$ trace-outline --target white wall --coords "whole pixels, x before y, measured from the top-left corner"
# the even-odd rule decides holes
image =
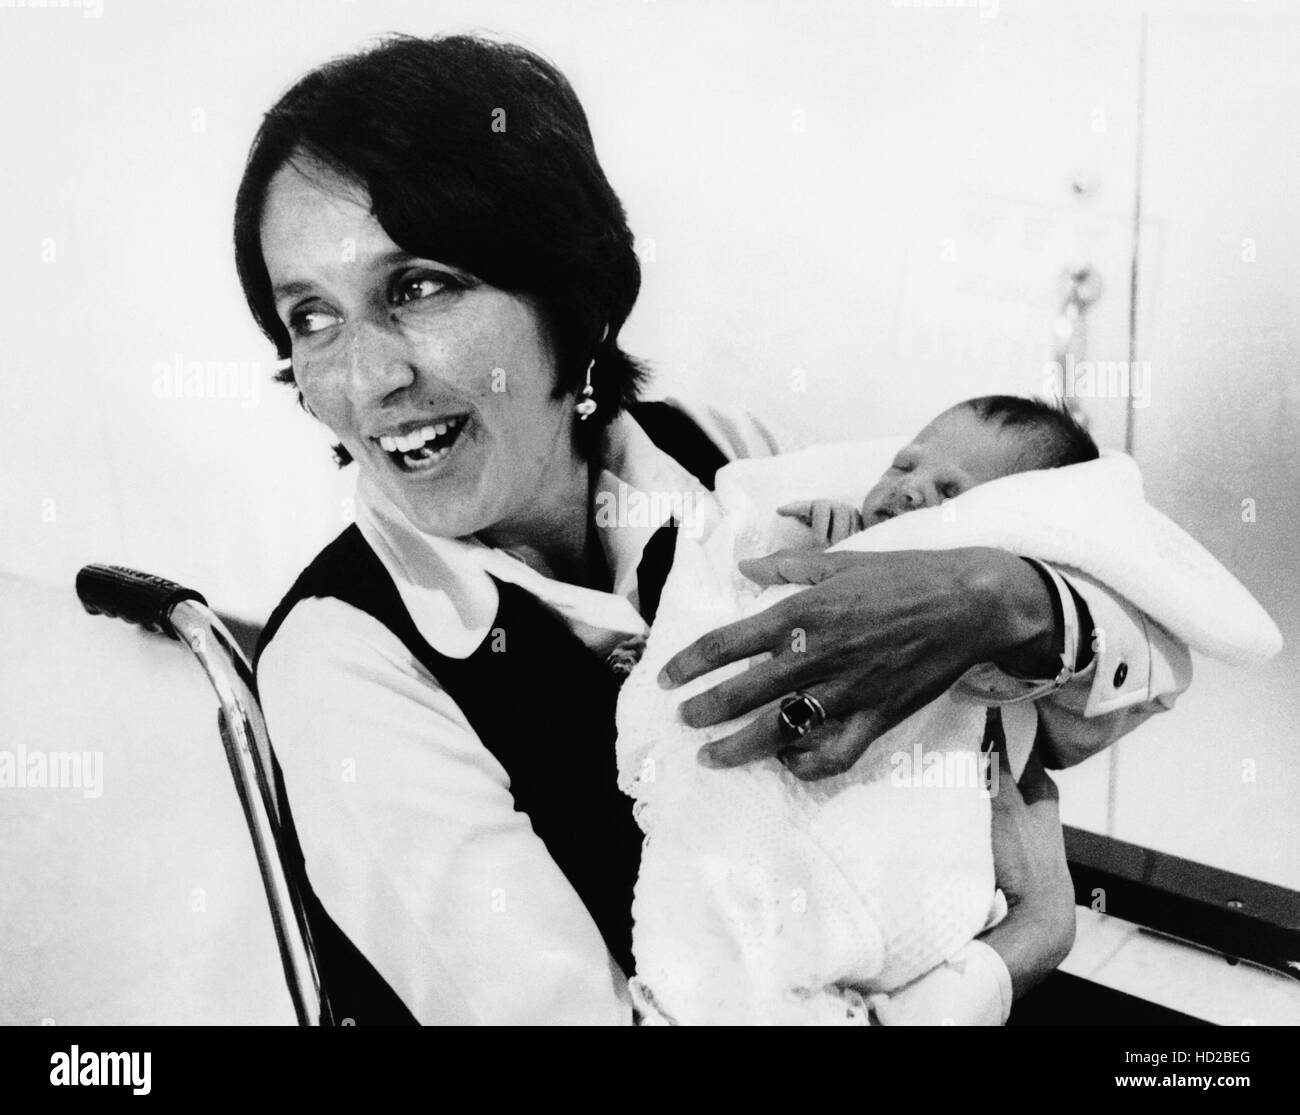
[[[46,920],[72,939],[91,915],[112,925],[113,945],[78,971],[84,994],[50,1010],[120,1021],[148,1016],[156,971],[133,1000],[121,978],[132,947],[186,939],[203,960],[189,984],[174,960],[180,1011],[217,1022],[242,1009],[209,978],[266,932],[239,826],[213,818],[209,844],[238,856],[222,931],[179,929],[204,845],[195,832],[155,866],[155,888],[113,890],[66,867],[61,890],[40,885],[54,831],[68,853],[110,833],[134,849],[176,840],[176,819],[211,793],[236,809],[205,703],[176,753],[144,731],[135,710],[151,698],[127,685],[110,709],[75,684],[99,659],[61,657],[61,640],[85,640],[122,666],[154,653],[72,622],[71,578],[84,561],[119,561],[194,584],[225,612],[262,619],[299,569],[346,520],[351,477],[329,464],[328,439],[269,378],[272,355],[243,310],[229,250],[234,188],[259,115],[302,70],[383,30],[494,29],[549,53],[570,76],[589,111],[602,159],[642,241],[645,287],[627,334],[630,348],[655,362],[662,388],[750,406],[808,440],[907,432],[952,400],[990,390],[1039,391],[1063,266],[1084,260],[1102,272],[1107,290],[1089,316],[1089,356],[1126,360],[1141,11],[1151,9],[1138,352],[1158,369],[1151,406],[1137,414],[1135,448],[1155,502],[1209,545],[1272,609],[1292,643],[1299,637],[1296,427],[1296,86],[1288,53],[1298,29],[1281,4],[1010,3],[941,11],[862,2],[551,2],[237,1],[223,5],[105,0],[99,19],[77,10],[0,10],[0,241],[8,247],[0,282],[0,572],[17,576],[3,596],[4,658],[5,739],[104,738],[122,750],[111,813],[65,802],[0,807],[32,849],[16,884],[24,918],[7,923],[6,951]],[[1295,654],[1245,678],[1199,664],[1198,684],[1176,712],[1144,726],[1117,753],[1062,776],[1066,820],[1300,888]],[[245,397],[159,398],[154,367],[179,359],[259,365]],[[1125,400],[1089,404],[1103,443],[1123,444]],[[73,955],[46,938],[41,970],[51,981]],[[143,912],[169,932],[133,939]],[[39,988],[22,998],[21,1018],[44,1011]],[[1257,522],[1240,522],[1240,499],[1257,499]],[[1256,263],[1241,262],[1241,239],[1257,239]],[[210,768],[196,781],[189,760],[202,751]],[[1241,781],[1242,759],[1257,761],[1256,782]]]
[[[1300,78],[1294,65],[1300,40],[1300,11],[1245,4],[1156,11],[1151,19],[1144,175],[1143,287],[1139,312],[1138,356],[1152,363],[1151,404],[1135,413],[1135,447],[1151,501],[1194,534],[1241,579],[1271,613],[1289,642],[1282,655],[1258,671],[1241,671],[1198,658],[1196,682],[1174,714],[1158,718],[1112,755],[1116,768],[1115,833],[1123,838],[1300,889],[1300,736],[1294,703],[1300,691],[1300,276],[1300,145]]]
[[[71,593],[0,575],[0,708],[4,708],[4,750],[76,755],[81,786],[0,789],[0,843],[6,858],[0,889],[0,1025],[293,1023],[294,1018],[248,833],[216,729],[215,702],[203,673],[177,645],[133,627],[85,614]]]
[[[346,515],[347,478],[332,477],[323,435],[268,381],[272,353],[250,323],[233,276],[229,230],[235,185],[259,115],[302,70],[383,30],[497,29],[551,54],[569,74],[589,109],[600,152],[645,248],[645,290],[626,337],[660,369],[660,387],[751,405],[805,438],[840,438],[912,429],[946,403],[987,388],[1038,389],[1060,266],[1086,243],[1099,263],[1123,263],[1133,135],[1134,15],[1118,4],[1099,20],[1057,5],[1051,19],[1002,6],[993,20],[972,11],[896,10],[886,3],[444,3],[437,6],[292,0],[278,4],[106,3],[99,20],[71,11],[3,11],[5,103],[30,107],[4,115],[8,163],[0,235],[16,249],[0,280],[9,321],[0,372],[15,392],[3,414],[4,496],[14,526],[0,542],[0,567],[64,585],[85,559],[120,560],[198,583],[227,610],[260,617]],[[154,368],[187,361],[257,364],[256,392],[240,398],[157,398]],[[1083,224],[1066,180],[1077,165],[1101,179]],[[1113,298],[1096,308],[1096,341],[1123,333],[1123,302]],[[1059,64],[1067,42],[1086,80]],[[806,372],[807,391],[793,391],[796,369]]]

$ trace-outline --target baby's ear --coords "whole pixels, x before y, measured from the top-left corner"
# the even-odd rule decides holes
[[[812,501],[794,501],[782,505],[777,508],[777,514],[798,519],[806,525],[811,526],[812,516]]]

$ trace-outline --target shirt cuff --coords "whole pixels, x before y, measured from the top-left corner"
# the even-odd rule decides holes
[[[1176,698],[1190,684],[1192,669],[1190,654],[1184,644],[1149,620],[1134,606],[1078,570],[1056,567],[1058,572],[1085,603],[1092,619],[1092,632],[1081,632],[1081,638],[1091,638],[1092,660],[1056,692],[1040,694],[1086,718],[1101,717],[1136,705],[1155,704],[1161,708],[1171,708]],[[1024,700],[1044,687],[1044,679],[1022,679],[1006,673],[991,662],[974,666],[955,684],[958,694],[987,705],[1004,705]]]

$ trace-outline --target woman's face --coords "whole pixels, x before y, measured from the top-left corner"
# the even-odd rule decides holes
[[[300,170],[291,163],[282,168],[269,183],[260,238],[279,316],[292,337],[293,373],[309,410],[330,429],[358,463],[420,529],[439,536],[459,537],[490,530],[521,530],[545,503],[545,491],[575,469],[572,400],[551,398],[557,377],[541,317],[526,300],[486,285],[463,271],[406,253],[391,240],[371,213],[364,190],[308,162]]]

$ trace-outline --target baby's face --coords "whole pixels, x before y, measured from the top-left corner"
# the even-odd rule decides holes
[[[935,506],[977,485],[1015,472],[1019,446],[1015,438],[995,422],[985,422],[969,407],[959,406],[939,415],[897,454],[894,461],[867,495],[861,509],[864,529],[908,511]]]

